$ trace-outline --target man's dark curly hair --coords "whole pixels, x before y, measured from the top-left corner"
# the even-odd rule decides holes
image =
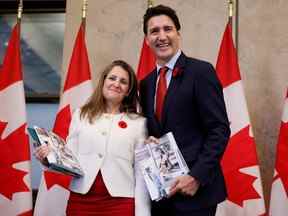
[[[173,22],[178,32],[181,28],[181,26],[177,15],[175,11],[171,8],[167,6],[161,5],[156,5],[158,6],[148,8],[146,11],[146,12],[143,17],[143,31],[146,36],[147,32],[147,24],[150,18],[155,17],[153,16],[165,15],[169,17]]]

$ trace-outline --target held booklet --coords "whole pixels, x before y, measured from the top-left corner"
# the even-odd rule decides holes
[[[158,144],[153,143],[145,144],[135,149],[135,160],[139,163],[140,169],[144,177],[145,182],[151,198],[153,200],[159,201],[163,198],[168,196],[171,185],[174,183],[176,177],[187,174],[189,171],[188,167],[177,145],[172,133],[170,132],[160,138],[160,143]]]
[[[65,147],[65,143],[66,144],[65,140],[56,134],[43,128],[35,126],[32,128],[28,128],[28,131],[31,137],[34,141],[33,144],[35,148],[42,145],[50,145],[52,151],[48,155],[46,159],[48,163],[48,168],[54,171],[60,172],[66,174],[71,175],[75,177],[80,177],[84,175],[84,173],[77,159],[73,154],[72,151]]]

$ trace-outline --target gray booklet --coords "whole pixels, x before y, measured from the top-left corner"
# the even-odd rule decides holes
[[[190,171],[177,145],[172,132],[169,132],[160,138],[160,144],[151,143],[142,145],[135,148],[135,159],[139,166],[142,173],[148,190],[150,194],[151,199],[157,201],[163,198],[168,196],[171,186],[174,182],[176,177],[187,174]]]
[[[59,136],[51,131],[47,131],[46,129],[35,126],[32,128],[28,128],[28,131],[31,137],[34,141],[33,144],[35,148],[42,145],[49,145],[52,151],[47,155],[46,161],[50,170],[55,171],[74,176],[75,177],[80,177],[84,175],[84,173],[76,157],[72,152],[72,151],[65,146],[66,141]]]

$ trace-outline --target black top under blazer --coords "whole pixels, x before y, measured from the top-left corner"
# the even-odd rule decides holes
[[[211,64],[203,61],[188,57],[181,53],[174,67],[178,69],[178,74],[172,78],[167,91],[163,108],[161,122],[158,121],[154,113],[154,100],[156,87],[157,75],[156,69],[140,82],[140,101],[144,115],[147,119],[148,134],[151,136],[159,137],[168,132],[172,132],[187,164],[190,170],[190,175],[196,178],[200,183],[200,187],[196,194],[192,197],[185,196],[177,194],[170,198],[175,208],[186,208],[197,209],[212,206],[226,199],[226,191],[224,179],[220,164],[220,161],[230,136],[230,129],[223,96],[222,87],[217,77],[216,72]]]

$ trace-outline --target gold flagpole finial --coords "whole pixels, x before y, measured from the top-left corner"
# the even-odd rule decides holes
[[[88,0],[83,0],[82,11],[82,18],[85,19],[86,17],[87,10]]]
[[[153,0],[148,0],[147,4],[148,2],[148,8],[154,7],[153,6]]]
[[[233,0],[228,0],[228,6],[229,14],[229,18],[232,18],[233,16],[234,5]]]
[[[17,19],[18,18],[20,20],[21,20],[23,8],[23,0],[19,0],[18,11]]]

